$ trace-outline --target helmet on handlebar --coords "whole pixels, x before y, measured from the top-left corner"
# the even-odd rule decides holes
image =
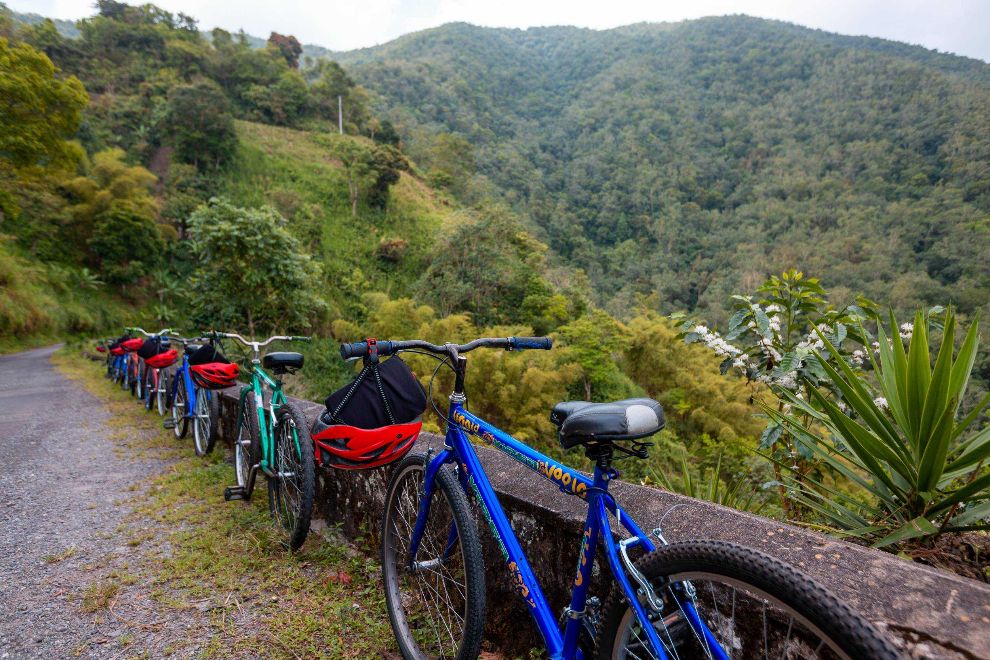
[[[168,367],[177,361],[178,353],[175,349],[167,349],[145,359],[145,363],[151,367],[160,369]]]
[[[426,406],[426,394],[410,368],[397,356],[381,362],[368,361],[362,371],[351,383],[330,395],[326,401],[326,410],[315,420],[311,433],[321,465],[343,469],[364,469],[382,466],[401,459],[411,449],[421,430],[422,424],[420,418]]]
[[[234,363],[216,362],[211,362],[204,364],[190,365],[190,376],[199,387],[212,390],[223,389],[235,385],[239,370],[238,365]]]
[[[144,344],[145,340],[141,338],[131,338],[122,342],[121,346],[125,352],[134,352],[139,350]]]

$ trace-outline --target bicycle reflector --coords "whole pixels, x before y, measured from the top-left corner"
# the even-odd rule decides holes
[[[421,416],[426,407],[426,393],[406,363],[396,356],[379,363],[376,349],[365,360],[364,368],[351,383],[330,395],[326,401],[326,409],[314,422],[311,432],[321,466],[342,469],[365,469],[379,467],[400,460],[413,446],[422,428]]]
[[[178,352],[174,349],[167,349],[167,350],[152,356],[145,359],[146,364],[154,368],[165,368],[175,363],[178,357]]]

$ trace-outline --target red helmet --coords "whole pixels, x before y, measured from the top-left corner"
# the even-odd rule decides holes
[[[108,349],[103,345],[96,345],[96,350],[101,353],[105,353]]]
[[[200,387],[213,390],[222,389],[233,386],[236,382],[239,371],[238,365],[233,363],[212,362],[198,365],[190,365],[190,374],[195,383]]]
[[[422,428],[422,421],[391,425],[373,429],[366,429],[345,425],[330,425],[321,414],[313,425],[312,434],[321,466],[342,469],[362,469],[378,467],[401,459],[413,446]]]
[[[145,340],[140,338],[132,338],[122,342],[121,347],[127,352],[133,352],[139,350],[143,345]]]
[[[178,357],[178,352],[174,349],[170,349],[146,359],[145,358],[145,363],[151,367],[160,369],[170,366],[175,363]]]
[[[110,353],[113,355],[118,356],[123,355],[125,351],[124,350],[120,345],[110,348]]]

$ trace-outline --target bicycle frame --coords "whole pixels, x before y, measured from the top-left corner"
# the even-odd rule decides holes
[[[257,417],[261,450],[260,463],[252,467],[246,490],[250,493],[253,489],[257,468],[270,477],[278,476],[270,470],[274,462],[274,435],[278,409],[287,402],[280,382],[274,379],[265,372],[258,363],[254,362],[252,366],[251,383],[241,389],[238,410],[237,430],[246,422],[244,416],[247,412],[246,400],[248,392],[253,392],[255,404],[254,413]],[[264,385],[272,391],[266,411],[264,397]],[[297,451],[302,452],[297,440]]]
[[[170,406],[175,401],[175,397],[178,389],[179,378],[181,377],[185,388],[187,398],[186,407],[183,417],[190,419],[195,419],[196,404],[198,396],[205,395],[209,402],[212,395],[209,390],[204,390],[198,387],[192,379],[190,373],[188,360],[188,356],[183,350],[182,362],[181,366],[177,369],[175,378],[173,381],[169,399]]]
[[[476,499],[498,545],[515,584],[516,590],[525,602],[543,638],[550,658],[582,658],[578,644],[597,545],[602,542],[612,572],[623,591],[658,658],[665,660],[668,656],[632,582],[620,553],[624,555],[627,549],[639,547],[648,553],[656,548],[651,540],[623,510],[608,491],[608,482],[617,475],[613,470],[596,467],[591,479],[536,451],[466,410],[462,400],[454,396],[448,409],[446,445],[428,464],[424,480],[424,488],[409,550],[409,568],[413,567],[417,550],[425,528],[437,472],[446,463],[455,463],[458,467],[458,478],[467,495]],[[566,623],[562,632],[486,474],[467,432],[532,470],[555,485],[563,492],[587,501],[588,509]],[[706,638],[715,658],[728,658],[714,636],[700,618],[689,596],[674,592],[680,606],[697,635]],[[609,514],[630,534],[630,538],[617,544],[613,537]],[[454,527],[444,553],[452,553],[456,540]]]

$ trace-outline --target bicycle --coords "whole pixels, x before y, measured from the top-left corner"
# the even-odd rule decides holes
[[[119,375],[119,382],[123,390],[129,390],[132,395],[140,397],[140,386],[139,359],[136,353],[143,344],[144,340],[133,336],[134,330],[140,330],[139,328],[127,327],[125,331],[125,338],[120,345],[124,352]]]
[[[551,658],[670,658],[787,657],[894,658],[898,656],[871,625],[805,575],[762,553],[730,543],[707,541],[667,543],[659,527],[653,531],[659,547],[616,502],[608,487],[619,476],[612,463],[620,456],[647,458],[645,438],[664,427],[662,408],[652,399],[633,399],[610,403],[564,402],[554,407],[551,418],[559,427],[559,438],[564,449],[582,447],[595,466],[589,478],[522,443],[469,411],[464,388],[467,360],[463,354],[480,347],[514,350],[551,348],[550,338],[478,338],[470,343],[435,345],[421,340],[362,342],[341,345],[342,358],[366,357],[373,345],[382,357],[407,350],[427,354],[446,365],[454,371],[454,386],[446,416],[445,446],[437,453],[411,453],[398,463],[387,485],[382,530],[382,571],[390,623],[404,657],[477,657],[482,639],[486,605],[484,568],[478,529],[469,504],[471,497],[492,532],[515,588],[533,618]],[[559,618],[555,618],[469,438],[475,437],[542,476],[565,493],[586,501],[587,510],[570,601]],[[588,594],[598,545],[602,546],[615,585],[605,605]],[[626,538],[614,539],[611,518]]]
[[[146,409],[151,410],[154,406],[160,416],[164,416],[167,410],[167,397],[169,389],[169,375],[167,370],[176,360],[179,354],[173,349],[167,348],[170,343],[170,335],[178,330],[166,328],[154,333],[149,333],[140,328],[132,328],[148,337],[136,354],[140,364],[139,393],[139,399],[143,401]]]
[[[172,429],[177,439],[185,439],[191,422],[193,430],[194,451],[199,456],[205,456],[213,450],[218,432],[219,418],[219,395],[206,388],[200,388],[193,379],[190,367],[190,357],[205,347],[201,342],[209,341],[208,337],[188,338],[174,337],[173,339],[183,346],[181,362],[175,372],[165,406],[171,411],[171,418],[163,423],[164,427]]]
[[[208,333],[214,339],[227,338],[237,340],[253,352],[250,384],[242,388],[239,397],[235,451],[235,472],[237,486],[227,487],[224,492],[225,501],[239,499],[250,500],[259,470],[267,478],[269,509],[273,519],[284,532],[282,544],[293,551],[301,547],[308,534],[315,495],[314,449],[306,418],[298,406],[285,400],[280,376],[303,367],[303,355],[291,352],[272,352],[260,357],[260,350],[275,341],[310,341],[309,337],[287,336],[273,336],[263,341],[250,341],[235,333]],[[265,406],[264,387],[270,391],[269,406]],[[275,379],[268,375],[264,368],[272,369]]]

